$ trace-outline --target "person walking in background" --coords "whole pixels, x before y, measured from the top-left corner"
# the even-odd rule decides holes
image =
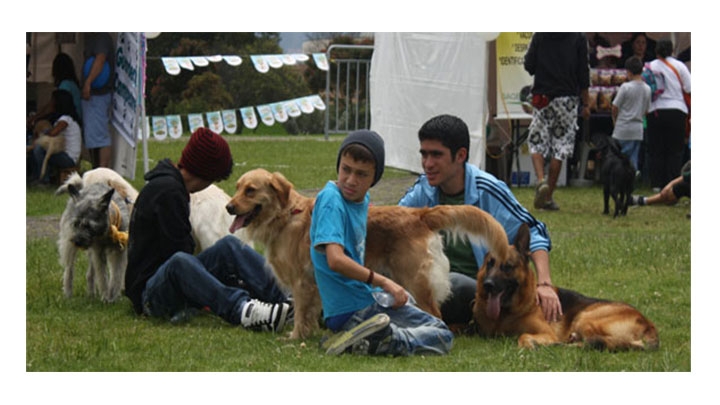
[[[640,148],[642,143],[644,130],[644,119],[650,107],[651,99],[651,88],[642,80],[643,62],[636,55],[625,61],[625,67],[627,71],[629,80],[621,85],[612,103],[612,117],[614,125],[612,137],[618,140],[622,151],[630,160],[637,172],[640,168],[639,164]]]
[[[582,100],[582,117],[588,119],[590,114],[589,97],[589,81],[588,46],[587,39],[583,33],[534,33],[524,60],[524,68],[530,75],[534,76],[532,92],[534,109],[528,138],[533,166],[538,181],[534,203],[536,209],[557,210],[560,208],[553,198],[564,159],[573,156],[576,132],[578,128],[577,117],[578,106]],[[546,158],[550,159],[547,179],[544,171]]]
[[[675,178],[680,171],[684,162],[686,137],[686,119],[689,111],[682,93],[691,93],[691,76],[689,71],[683,63],[671,56],[673,48],[672,42],[666,38],[657,42],[656,50],[657,58],[650,63],[650,69],[664,77],[664,90],[656,100],[652,102],[647,117],[650,181],[653,188],[658,190]]]
[[[84,58],[81,93],[82,97],[83,133],[86,147],[89,151],[93,168],[102,167],[110,168],[112,161],[112,143],[109,124],[112,95],[114,87],[115,48],[112,38],[109,33],[85,33],[83,54]]]

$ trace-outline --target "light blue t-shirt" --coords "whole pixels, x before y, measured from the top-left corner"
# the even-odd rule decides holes
[[[78,118],[82,119],[81,96],[81,92],[77,84],[70,80],[63,80],[58,84],[58,89],[67,91],[72,95],[73,102]]]
[[[370,305],[374,302],[372,295],[373,288],[364,282],[346,277],[329,268],[323,245],[332,244],[343,245],[345,254],[359,264],[364,265],[365,245],[367,229],[367,216],[369,204],[369,193],[365,197],[362,203],[357,203],[345,200],[335,182],[329,181],[318,195],[313,209],[310,233],[311,249],[311,256],[315,271],[315,277],[322,303],[324,316],[326,320],[335,316],[353,313]]]

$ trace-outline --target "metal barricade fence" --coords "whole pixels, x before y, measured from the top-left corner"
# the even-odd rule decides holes
[[[329,67],[326,74],[325,105],[325,139],[331,134],[349,133],[354,130],[370,128],[369,74],[372,59],[346,58],[334,58],[332,52],[342,50],[374,50],[373,45],[344,45],[334,44],[329,47],[326,54],[329,62]]]

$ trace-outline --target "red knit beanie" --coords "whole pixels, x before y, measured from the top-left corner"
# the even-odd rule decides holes
[[[232,170],[233,163],[231,153],[228,144],[224,138],[206,128],[202,127],[196,130],[191,136],[187,144],[183,150],[178,165],[194,175],[206,180],[214,182],[228,178]]]

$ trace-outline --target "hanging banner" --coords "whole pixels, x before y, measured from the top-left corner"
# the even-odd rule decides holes
[[[258,121],[257,120],[254,109],[253,107],[245,107],[240,109],[242,119],[244,126],[250,129],[256,129]]]
[[[272,110],[270,105],[260,105],[256,107],[261,119],[261,120],[265,125],[270,126],[274,125],[275,121]]]
[[[323,111],[327,108],[326,107],[323,101],[319,95],[313,95],[307,97],[311,102],[315,109],[317,109]]]
[[[300,109],[303,113],[308,114],[312,113],[314,111],[314,107],[310,98],[311,97],[302,97],[297,99],[296,100],[296,101]]]
[[[164,66],[167,73],[173,75],[177,75],[179,74],[181,70],[180,66],[175,58],[163,57],[162,60]]]
[[[242,61],[242,58],[236,55],[226,55],[222,57],[226,62],[228,64],[232,66],[237,66],[241,65]]]
[[[139,127],[138,122],[144,93],[143,88],[145,56],[145,40],[140,33],[133,33],[123,32],[118,34],[116,48],[114,90],[112,97],[110,119],[113,126],[133,149],[136,144],[136,132]],[[134,166],[131,170],[134,177]]]
[[[204,123],[202,114],[188,114],[188,120],[190,132],[193,133],[200,127],[204,127]]]
[[[180,67],[187,70],[194,71],[194,66],[190,57],[177,57],[176,60]]]
[[[166,117],[168,128],[168,133],[171,138],[176,139],[180,138],[182,135],[183,129],[182,125],[182,121],[179,115],[170,115]]]
[[[299,117],[302,113],[300,109],[296,100],[291,100],[283,103],[282,102],[284,110],[286,111],[287,115],[294,118]]]
[[[165,116],[161,116],[157,117],[152,117],[152,129],[153,137],[157,140],[161,141],[165,139],[168,135],[167,122]]]
[[[284,103],[280,102],[276,103],[274,103],[270,104],[270,105],[275,121],[282,123],[286,122],[288,118],[287,113],[284,107]]]
[[[269,66],[263,56],[259,55],[253,55],[252,54],[251,59],[256,70],[261,73],[267,73],[269,70]]]
[[[292,54],[291,56],[298,62],[305,62],[309,60],[309,58],[307,55],[303,54]]]
[[[524,87],[532,85],[532,77],[524,70],[524,57],[527,51],[533,32],[501,32],[496,39],[497,71],[497,117],[524,117],[531,118],[531,116],[523,111],[520,98],[521,91]]]
[[[193,64],[198,67],[205,67],[209,65],[209,62],[205,57],[199,56],[195,57],[190,58]]]
[[[213,55],[209,56],[205,56],[207,57],[205,58],[211,62],[215,63],[219,62],[223,60],[223,56],[219,55]]]
[[[280,68],[284,65],[282,59],[277,55],[263,55],[263,57],[271,67],[276,69]]]
[[[318,68],[326,72],[329,68],[328,61],[325,53],[315,53],[312,55],[315,63]]]
[[[230,134],[234,134],[237,129],[237,122],[235,110],[223,110],[221,113],[222,117],[222,121],[226,132]]]
[[[297,62],[295,58],[292,55],[288,54],[284,54],[282,55],[281,56],[282,62],[286,65],[287,65],[291,66],[296,64]]]
[[[207,112],[206,115],[209,129],[217,134],[221,134],[223,131],[223,123],[221,115],[219,111],[213,112]]]

